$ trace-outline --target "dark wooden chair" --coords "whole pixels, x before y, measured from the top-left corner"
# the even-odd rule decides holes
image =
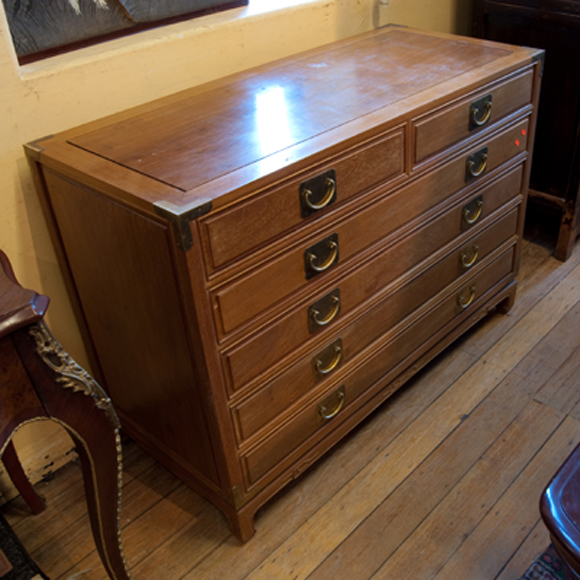
[[[553,544],[557,551],[569,568],[572,577],[580,579],[580,444],[575,449],[559,469],[541,496],[540,505],[541,516],[550,534]]]
[[[46,508],[23,472],[12,442],[13,433],[22,425],[39,420],[54,420],[65,428],[72,437],[80,458],[91,525],[97,549],[110,578],[116,580],[127,580],[131,578],[122,549],[120,533],[120,498],[122,454],[118,419],[110,401],[100,386],[68,355],[54,338],[43,320],[49,301],[47,297],[21,287],[17,281],[7,257],[0,250],[0,453],[8,474],[34,514]]]

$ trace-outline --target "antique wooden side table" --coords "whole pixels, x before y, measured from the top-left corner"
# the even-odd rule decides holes
[[[11,478],[34,513],[44,510],[44,504],[28,481],[20,464],[12,442],[12,436],[20,426],[38,420],[53,420],[63,426],[72,437],[80,457],[92,530],[97,549],[110,578],[114,580],[127,580],[131,578],[122,549],[119,524],[121,473],[121,448],[118,419],[109,399],[99,385],[68,355],[54,338],[42,319],[50,301],[47,297],[21,287],[17,281],[7,257],[0,250],[0,455]]]

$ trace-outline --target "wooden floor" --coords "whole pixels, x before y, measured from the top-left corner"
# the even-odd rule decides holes
[[[493,314],[441,356],[315,466],[257,513],[255,538],[243,546],[231,536],[224,517],[131,443],[126,446],[122,520],[125,551],[136,580],[244,580],[343,580],[431,579],[450,580],[516,580],[549,541],[537,511],[540,491],[580,438],[580,246],[565,264],[550,257],[555,244],[531,226],[526,237],[516,303],[508,315]],[[0,509],[39,565],[52,579],[97,580],[107,578],[95,552],[89,530],[79,466],[71,463],[37,489],[48,498],[49,508],[43,514],[31,517],[19,497]]]

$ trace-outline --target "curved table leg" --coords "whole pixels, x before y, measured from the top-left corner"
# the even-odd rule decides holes
[[[94,539],[102,561],[112,580],[129,580],[131,577],[123,551],[120,531],[121,483],[121,446],[119,433],[101,433],[95,437],[82,436],[63,424],[73,438],[81,463],[88,507]]]
[[[23,469],[16,452],[13,442],[11,440],[6,446],[2,459],[8,474],[15,486],[28,505],[33,514],[37,514],[45,510],[46,506],[44,500],[37,493],[28,479]]]
[[[80,457],[84,480],[89,514],[96,546],[111,580],[130,580],[131,576],[123,552],[120,530],[120,503],[122,468],[122,457],[118,418],[107,395],[94,379],[75,362],[54,338],[44,323],[40,322],[14,333],[14,342],[40,399],[49,417],[63,426],[72,436]]]

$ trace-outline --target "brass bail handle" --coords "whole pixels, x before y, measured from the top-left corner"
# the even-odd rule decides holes
[[[321,210],[331,203],[336,190],[336,183],[334,179],[330,177],[326,177],[325,181],[326,187],[326,192],[324,196],[319,203],[313,203],[310,198],[313,194],[312,190],[308,189],[303,190],[304,203],[311,209],[315,211]]]
[[[334,358],[332,359],[327,367],[322,366],[324,365],[322,360],[318,358],[315,361],[315,367],[318,373],[322,375],[326,375],[333,371],[340,363],[342,358],[342,349],[340,345],[336,345],[334,348]]]
[[[316,325],[320,326],[324,326],[330,323],[338,314],[340,310],[340,296],[332,296],[332,307],[329,313],[323,318],[319,318],[320,314],[319,310],[313,309],[311,311],[311,316]]]
[[[489,120],[491,116],[492,108],[492,104],[491,100],[485,102],[482,108],[484,113],[480,116],[482,111],[477,108],[471,109],[471,121],[475,126],[480,127],[486,124]]]
[[[328,248],[330,249],[330,253],[327,259],[323,264],[317,265],[318,257],[317,255],[311,252],[308,253],[308,257],[309,267],[316,272],[322,272],[326,270],[331,267],[334,263],[337,257],[338,253],[338,243],[332,240],[328,240]]]
[[[472,304],[475,298],[476,294],[476,288],[473,284],[469,289],[469,295],[466,300],[461,293],[457,298],[457,303],[459,307],[463,310]]]
[[[473,177],[478,177],[482,175],[485,171],[487,167],[488,156],[486,152],[481,155],[479,167],[475,168],[475,162],[473,159],[469,159],[467,163],[469,173]]]
[[[483,200],[481,198],[477,200],[475,211],[472,213],[469,207],[463,207],[463,218],[466,223],[470,225],[474,224],[480,217],[482,213],[483,207]]]
[[[344,406],[346,398],[344,389],[342,388],[338,391],[337,396],[338,400],[336,404],[333,409],[328,409],[326,405],[320,404],[319,407],[319,413],[322,419],[326,421],[331,419],[337,415],[341,411]]]
[[[479,245],[474,243],[469,254],[467,251],[462,251],[460,254],[460,262],[462,267],[467,270],[473,266],[476,262],[478,258],[479,254]]]

